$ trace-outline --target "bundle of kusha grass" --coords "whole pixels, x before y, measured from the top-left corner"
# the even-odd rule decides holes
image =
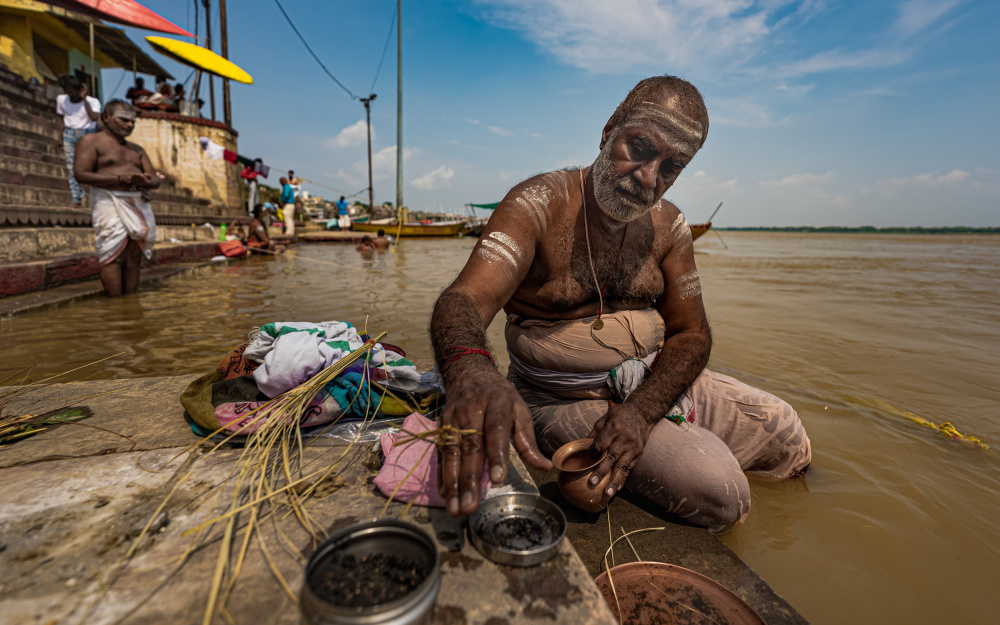
[[[335,481],[344,461],[356,448],[356,442],[378,414],[384,394],[364,398],[367,409],[358,434],[333,460],[310,472],[304,452],[312,443],[304,441],[298,425],[310,404],[328,383],[365,356],[362,388],[371,394],[370,351],[387,333],[383,332],[305,382],[252,410],[242,426],[234,431],[215,430],[206,440],[224,436],[195,460],[155,510],[131,546],[122,565],[83,616],[83,623],[121,574],[167,504],[204,464],[237,436],[246,435],[245,446],[226,477],[216,486],[213,499],[206,507],[206,520],[182,533],[193,538],[188,547],[177,559],[177,565],[170,577],[182,567],[193,553],[218,542],[219,551],[202,622],[206,625],[218,614],[228,623],[235,622],[227,609],[227,604],[245,564],[251,544],[255,541],[272,574],[290,600],[297,604],[297,597],[276,564],[272,551],[277,547],[298,560],[303,560],[302,549],[289,538],[279,522],[291,514],[314,541],[325,539],[325,530],[316,522],[307,505],[320,486]],[[263,530],[267,522],[279,544],[271,544]],[[159,589],[155,589],[119,620],[127,618]],[[163,466],[205,444],[202,442],[184,450]],[[229,501],[220,513],[220,502]],[[337,424],[335,419],[322,432]]]

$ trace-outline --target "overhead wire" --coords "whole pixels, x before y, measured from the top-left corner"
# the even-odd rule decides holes
[[[360,97],[356,95],[340,81],[333,74],[319,58],[306,41],[293,22],[281,4],[279,0],[274,0],[279,9],[284,17],[307,50],[327,75],[353,99],[357,101]]]
[[[394,7],[389,29],[378,66],[370,88],[368,93],[373,93],[375,84],[376,84],[391,38],[394,28],[398,12]]]
[[[338,79],[333,74],[326,66],[309,45],[284,8],[279,0],[274,0],[281,13],[304,46],[317,63],[330,78],[354,100],[360,100],[359,96],[355,94]],[[385,58],[398,15],[398,11],[394,7],[387,36],[369,93],[372,93]],[[360,193],[367,191],[368,186],[353,194],[309,179],[301,178],[304,182],[326,188],[344,194],[348,197],[360,197]],[[197,9],[197,0],[194,0],[195,4]]]

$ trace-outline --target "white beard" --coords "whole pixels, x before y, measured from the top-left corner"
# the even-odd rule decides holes
[[[625,222],[630,222],[644,215],[651,209],[658,199],[655,195],[655,189],[644,189],[630,174],[616,179],[611,168],[611,141],[608,141],[593,165],[594,194],[600,209],[608,216],[618,221]],[[642,200],[641,204],[615,191],[621,189]]]

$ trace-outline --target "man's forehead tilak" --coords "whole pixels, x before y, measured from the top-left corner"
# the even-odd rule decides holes
[[[118,118],[129,121],[135,121],[136,117],[136,112],[119,108],[113,111],[110,116],[113,117]]]
[[[679,112],[675,106],[664,106],[656,102],[644,101],[625,120],[621,128],[644,129],[652,125],[676,140],[674,142],[683,151],[692,156],[697,152],[701,145],[703,136],[703,127],[701,123]]]

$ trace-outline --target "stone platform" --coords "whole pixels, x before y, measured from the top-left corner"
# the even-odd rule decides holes
[[[217,525],[196,544],[182,534],[220,510],[215,498],[232,498],[231,474],[243,450],[225,447],[208,455],[206,442],[194,435],[183,420],[178,394],[196,375],[56,384],[39,389],[4,407],[5,414],[38,413],[69,405],[86,405],[94,415],[78,424],[62,425],[0,450],[0,600],[0,614],[11,623],[186,623],[202,621],[223,533]],[[559,623],[612,625],[615,621],[592,581],[609,542],[607,513],[588,515],[567,508],[570,523],[568,537],[553,560],[532,568],[505,567],[484,559],[466,540],[462,522],[437,509],[413,508],[403,516],[435,537],[442,564],[442,585],[434,613],[433,623],[485,625]],[[294,596],[301,588],[303,562],[321,537],[348,524],[380,515],[386,500],[370,482],[380,463],[370,444],[351,446],[322,438],[304,454],[304,473],[339,462],[336,476],[323,481],[306,508],[320,533],[310,537],[285,509],[262,526],[267,553],[256,543],[251,546],[226,608],[235,623],[299,623],[298,607],[266,563],[270,558]],[[633,543],[644,559],[667,561],[697,570],[723,583],[747,601],[769,624],[806,622],[723,544],[702,529],[667,523],[619,496],[609,508],[615,532],[665,525],[667,530],[637,535]],[[516,457],[506,489],[536,491],[535,480]],[[536,473],[543,495],[561,503],[550,474]],[[124,556],[151,517],[155,522],[130,561]],[[386,516],[399,516],[403,506],[393,502]],[[618,564],[628,559],[626,549],[615,549]],[[237,553],[243,536],[237,531],[232,550]],[[157,514],[160,503],[173,491],[170,502]]]

